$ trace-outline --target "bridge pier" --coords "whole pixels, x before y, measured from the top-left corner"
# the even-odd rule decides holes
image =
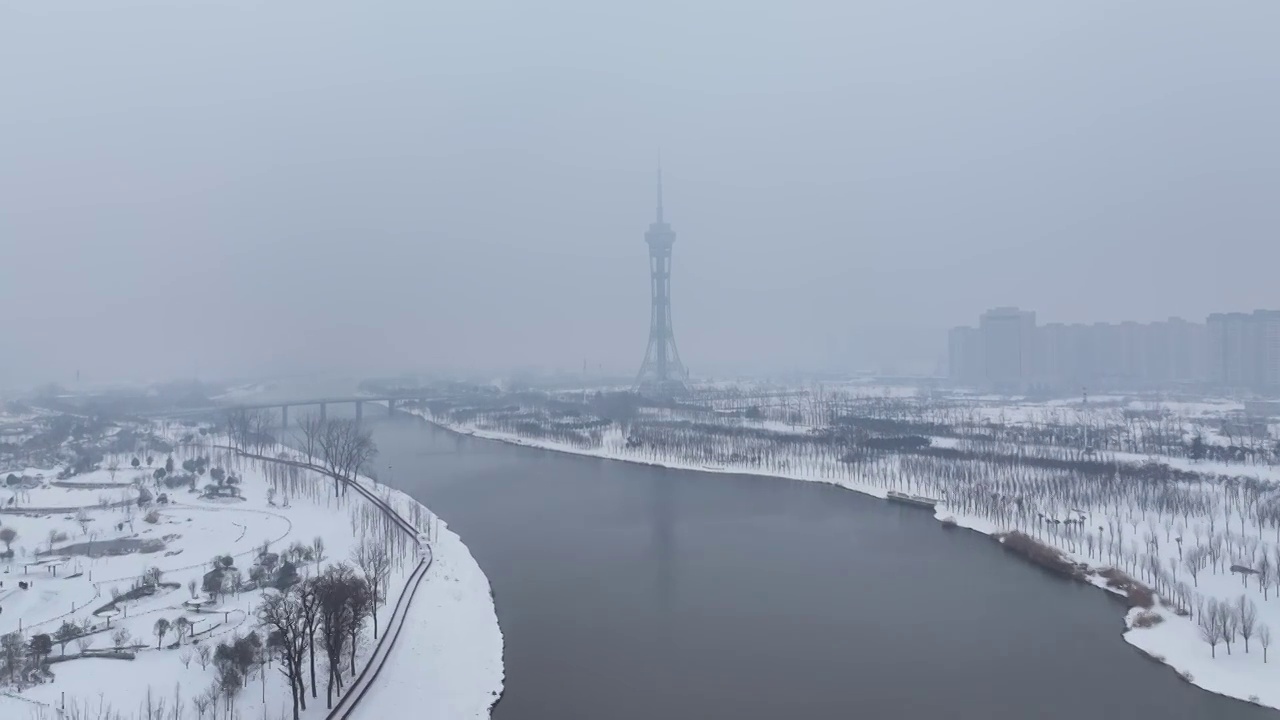
[[[363,415],[363,401],[358,401],[358,399],[355,403],[355,416],[357,423],[361,422]]]
[[[396,404],[396,400],[393,398],[388,398],[388,415],[390,416],[394,415]]]
[[[289,428],[289,420],[288,413],[289,405],[281,405],[281,428]]]
[[[325,421],[327,418],[327,403],[319,403],[319,408],[320,420]]]

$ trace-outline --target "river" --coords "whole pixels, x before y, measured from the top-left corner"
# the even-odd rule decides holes
[[[946,530],[927,513],[817,483],[671,470],[530,449],[456,435],[406,415],[371,423],[380,451],[378,474],[438,512],[460,534],[491,581],[505,643],[506,693],[493,714],[497,720],[624,720],[824,718],[989,719],[1280,718],[1280,713],[1210,694],[1179,679],[1171,669],[1145,658],[1121,639],[1123,607],[1100,590],[1056,578],[1004,553],[989,538],[963,530]]]

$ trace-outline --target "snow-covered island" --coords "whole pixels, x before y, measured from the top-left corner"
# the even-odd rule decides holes
[[[59,462],[0,473],[0,718],[196,718],[383,718],[411,706],[421,717],[487,718],[503,687],[502,643],[488,581],[458,536],[414,499],[358,474],[360,457],[328,463],[317,445],[315,462],[262,436],[233,432],[234,440],[206,427],[129,424],[80,427],[89,421],[50,416],[24,418],[29,440],[52,426],[73,422],[77,431],[54,427],[54,437],[70,437],[36,457]],[[333,421],[322,432],[349,433],[353,443],[370,441],[351,421]]]
[[[1269,657],[1280,616],[1280,425],[1244,412],[1243,404],[1227,400],[1150,398],[1114,396],[1042,402],[851,383],[802,388],[728,383],[702,387],[675,401],[647,402],[623,389],[507,393],[494,388],[447,389],[427,403],[406,408],[439,425],[466,434],[557,451],[700,471],[755,474],[827,483],[930,511],[947,526],[968,528],[997,538],[1004,548],[1053,572],[1111,591],[1127,605],[1125,640],[1154,659],[1171,666],[1186,680],[1214,692],[1280,709],[1280,692]]]

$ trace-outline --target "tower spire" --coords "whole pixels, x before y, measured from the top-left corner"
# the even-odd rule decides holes
[[[661,155],[659,151],[657,174],[657,222],[660,223],[664,222],[663,201],[662,172]]]

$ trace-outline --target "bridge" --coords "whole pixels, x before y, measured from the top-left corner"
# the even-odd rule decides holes
[[[244,411],[278,410],[282,427],[289,427],[289,408],[318,407],[318,415],[322,420],[327,418],[327,410],[330,405],[353,404],[357,422],[363,418],[364,403],[386,403],[388,416],[394,414],[398,402],[409,401],[425,402],[427,396],[424,392],[410,394],[342,396],[330,396],[326,397],[215,405],[156,413],[156,417],[171,418],[194,417]]]

